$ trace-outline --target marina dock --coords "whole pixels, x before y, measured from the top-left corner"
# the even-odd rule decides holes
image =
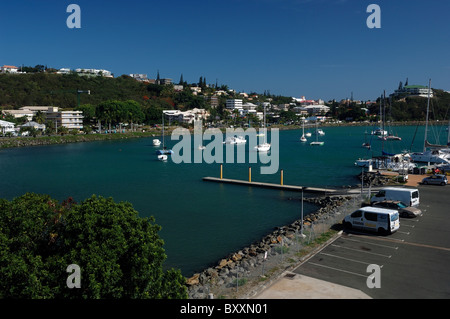
[[[302,191],[306,193],[327,194],[336,194],[339,192],[335,189],[319,188],[302,186],[288,185],[260,182],[248,181],[232,179],[221,178],[211,177],[204,177],[202,181],[231,184],[256,187],[268,188],[287,191],[301,192]]]

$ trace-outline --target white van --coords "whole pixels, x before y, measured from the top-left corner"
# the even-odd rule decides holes
[[[398,211],[394,210],[380,208],[374,207],[364,207],[355,211],[351,214],[345,217],[343,221],[344,227],[350,229],[354,228],[359,229],[373,231],[384,234],[390,234],[398,230],[400,226],[399,217]]]
[[[387,187],[382,189],[371,198],[371,203],[376,202],[387,200],[402,201],[405,205],[414,207],[418,206],[420,202],[419,197],[419,193],[418,189],[404,188]]]

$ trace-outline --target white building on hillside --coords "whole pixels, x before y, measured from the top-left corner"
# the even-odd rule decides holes
[[[80,75],[87,76],[99,76],[108,77],[112,78],[112,72],[107,70],[101,69],[83,69],[79,68],[74,71]]]
[[[60,74],[68,74],[72,71],[68,68],[62,68],[60,69],[55,73]]]
[[[33,111],[29,110],[3,110],[2,113],[6,115],[10,115],[14,117],[15,118],[19,118],[26,117],[27,121],[31,121],[33,117],[35,114]]]
[[[175,122],[182,123],[191,124],[195,121],[204,120],[206,120],[210,114],[209,112],[204,109],[200,109],[194,108],[195,109],[184,111],[185,112],[178,110],[168,110],[164,111],[165,116],[169,121],[169,123]]]
[[[0,120],[0,132],[3,136],[4,135],[7,133],[15,133],[15,124],[11,122]]]
[[[45,131],[46,127],[46,125],[44,124],[40,124],[36,122],[32,121],[30,122],[28,122],[21,126],[23,128],[25,128],[30,127],[36,129],[34,130],[38,130]]]
[[[243,100],[241,99],[227,99],[226,102],[226,108],[229,109],[233,110],[235,109],[242,110],[243,108]]]
[[[1,67],[1,73],[19,73],[18,69],[19,68],[15,66],[5,65]]]

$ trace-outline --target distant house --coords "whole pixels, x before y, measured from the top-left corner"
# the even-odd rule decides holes
[[[113,77],[112,72],[107,70],[101,69],[83,69],[79,68],[74,71],[79,75],[84,76],[100,76],[112,78]]]
[[[202,120],[206,120],[210,114],[204,109],[200,109],[194,108],[194,109],[183,112],[178,110],[168,110],[164,111],[165,117],[169,119],[170,122],[177,122],[182,123],[191,124],[195,121]]]
[[[31,121],[34,115],[33,111],[27,110],[3,110],[2,113],[6,115],[10,115],[14,117],[15,118],[19,118],[26,117],[27,121]]]
[[[18,67],[15,66],[5,65],[1,67],[1,73],[18,73]]]
[[[390,96],[395,97],[415,96],[422,97],[428,97],[429,94],[432,99],[433,95],[434,97],[433,90],[428,88],[428,87],[420,85],[408,85],[408,80],[406,80],[406,84],[403,86],[402,82],[400,82],[399,88],[393,92]]]
[[[156,80],[156,84],[163,85],[167,85],[172,84],[172,79],[166,78],[162,78],[164,79],[158,79]]]
[[[327,113],[330,109],[331,108],[325,105],[321,105],[317,104],[318,105],[311,105],[305,106],[305,108],[309,114],[314,114]]]
[[[213,95],[209,97],[205,97],[206,100],[210,102],[211,108],[217,108],[219,105],[219,100],[217,96],[218,95]]]
[[[257,105],[253,103],[248,102],[243,104],[242,105],[243,109],[246,110],[256,110],[257,106]]]
[[[143,82],[149,82],[149,80],[147,74],[130,74],[130,78],[131,77],[138,81]]]
[[[15,127],[14,129],[15,124],[11,122],[0,120],[0,131],[4,136],[7,133],[15,133]]]
[[[200,94],[202,90],[201,87],[197,87],[198,86],[194,87],[190,87],[191,90],[194,95],[198,95],[199,92]]]
[[[44,124],[40,124],[36,122],[33,121],[29,122],[28,122],[20,127],[25,128],[31,127],[37,130],[45,131],[46,127],[46,125]]]
[[[305,108],[307,107],[297,106],[295,107],[293,107],[293,111],[298,114],[301,115],[305,115],[309,114],[307,109]]]
[[[56,73],[59,74],[70,74],[71,70],[68,68],[63,68],[59,69]]]

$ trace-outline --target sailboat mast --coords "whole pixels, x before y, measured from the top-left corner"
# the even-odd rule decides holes
[[[427,108],[426,119],[425,134],[424,141],[424,145],[423,152],[427,151],[426,150],[427,134],[428,129],[429,111],[430,102],[431,90],[431,79],[429,80],[428,97]]]
[[[162,113],[162,131],[163,147],[163,151],[165,148],[165,144],[164,129],[164,110]]]
[[[382,124],[383,122],[382,130],[383,130],[382,134],[384,135],[385,128],[386,116],[386,99],[385,92],[384,90],[383,97],[383,119]]]
[[[266,136],[267,132],[266,127],[266,107],[264,104],[264,114],[263,114],[264,116],[263,121],[264,129],[263,133],[264,131],[264,144],[266,144]]]

